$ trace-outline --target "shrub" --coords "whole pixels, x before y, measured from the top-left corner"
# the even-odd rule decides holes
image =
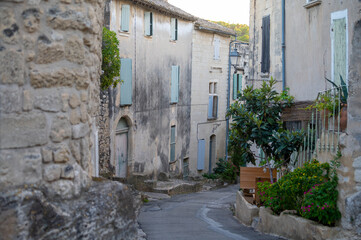
[[[265,206],[271,208],[274,214],[279,214],[285,210],[296,210],[298,215],[299,215],[326,225],[333,225],[341,216],[337,206],[337,195],[338,197],[337,187],[338,177],[337,179],[336,169],[339,165],[336,160],[331,161],[331,165],[327,163],[320,164],[316,159],[311,162],[305,164],[303,167],[295,169],[295,171],[287,174],[281,178],[278,182],[272,184],[268,182],[258,183],[260,197]]]
[[[119,42],[116,36],[116,33],[107,29],[107,28],[103,27],[102,50],[102,67],[103,73],[101,76],[101,88],[104,90],[111,86],[115,87],[120,81],[119,77],[120,71],[120,63],[119,50],[118,45],[119,47]]]
[[[239,175],[239,167],[235,165],[232,161],[227,161],[221,158],[220,158],[218,162],[216,163],[217,167],[213,169],[214,173],[220,175],[221,178],[226,181],[230,182],[234,182],[236,178],[237,175]]]
[[[213,173],[209,174],[205,173],[202,175],[204,178],[211,179],[219,179],[221,176],[218,174]]]

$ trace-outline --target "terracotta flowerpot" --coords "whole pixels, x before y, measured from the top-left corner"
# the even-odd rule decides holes
[[[340,117],[340,131],[344,132],[346,130],[347,126],[347,104],[346,104],[341,108]]]
[[[321,110],[320,113],[321,121],[321,125],[325,127],[323,128],[326,130],[328,130],[329,118],[329,110],[325,109],[323,110]]]

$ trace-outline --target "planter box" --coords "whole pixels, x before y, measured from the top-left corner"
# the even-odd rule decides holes
[[[243,193],[242,191],[238,191],[236,194],[236,207],[235,214],[238,220],[244,224],[248,226],[251,226],[254,218],[258,217],[259,213],[259,209],[258,207],[247,202],[243,195]]]

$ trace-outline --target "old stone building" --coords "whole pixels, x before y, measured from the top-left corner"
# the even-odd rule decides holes
[[[278,90],[288,87],[291,95],[295,96],[296,104],[303,108],[316,99],[319,92],[332,89],[332,85],[326,81],[326,77],[340,86],[340,76],[346,82],[349,96],[347,102],[347,129],[342,133],[336,133],[334,129],[327,129],[320,135],[317,143],[330,139],[336,139],[342,153],[341,164],[339,171],[339,206],[342,213],[342,219],[340,223],[342,228],[361,234],[361,220],[360,175],[360,120],[361,113],[359,108],[361,100],[359,95],[360,62],[360,36],[361,2],[357,0],[344,1],[330,0],[276,1],[262,0],[251,0],[250,27],[250,79],[247,84],[256,84],[262,80],[267,80],[272,76],[279,81]],[[299,115],[301,111],[287,112],[286,120],[296,122],[304,122],[312,128],[316,127],[314,122],[311,126],[311,115],[306,113]],[[324,149],[324,153],[316,155],[319,160],[324,161],[334,158],[337,147],[332,145]],[[299,127],[307,127],[304,123]],[[316,147],[316,152],[320,150]]]
[[[219,158],[225,158],[226,126],[227,128],[226,120],[227,100],[229,96],[229,84],[234,84],[230,82],[229,61],[230,36],[235,35],[235,32],[229,29],[201,19],[198,19],[195,23],[193,34],[192,53],[192,69],[191,112],[190,153],[189,158],[186,159],[184,172],[186,176],[187,166],[189,166],[190,176],[195,176],[205,173],[211,173]]]
[[[91,178],[96,167],[96,119],[99,109],[99,79],[101,71],[101,45],[104,1],[27,1],[0,1],[0,239],[102,239],[136,237],[136,209],[138,203],[124,185],[114,182],[93,183]]]

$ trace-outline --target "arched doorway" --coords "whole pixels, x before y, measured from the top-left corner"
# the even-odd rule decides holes
[[[116,176],[121,178],[125,178],[127,177],[128,155],[128,132],[129,128],[127,122],[125,118],[121,118],[117,124],[115,142],[115,158]]]

